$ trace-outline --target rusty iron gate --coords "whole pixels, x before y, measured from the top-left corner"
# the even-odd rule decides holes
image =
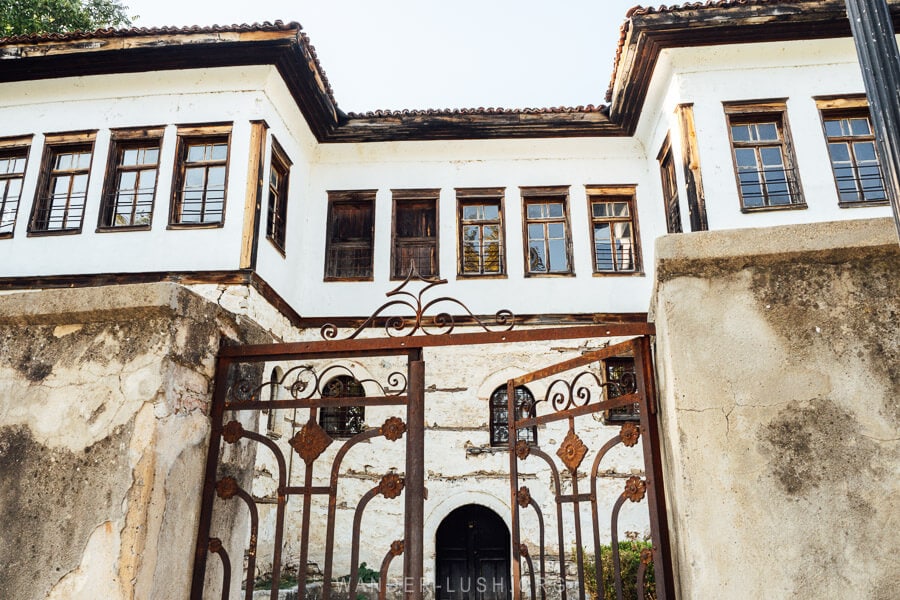
[[[315,514],[312,507],[314,498],[327,498],[325,547],[324,552],[324,581],[331,583],[335,541],[335,519],[341,462],[356,444],[377,439],[388,443],[406,443],[404,464],[390,466],[373,488],[356,501],[349,551],[352,565],[358,564],[361,526],[367,504],[379,494],[390,501],[404,495],[405,523],[398,524],[397,540],[386,549],[380,572],[385,575],[394,557],[404,555],[404,577],[418,582],[422,576],[421,538],[423,523],[423,406],[424,372],[421,348],[390,348],[362,351],[351,346],[342,350],[295,352],[263,347],[263,352],[252,352],[252,347],[226,349],[219,357],[211,417],[212,429],[207,461],[191,598],[203,599],[205,586],[221,587],[221,598],[229,599],[233,573],[232,563],[236,558],[243,563],[239,573],[247,572],[243,595],[248,600],[253,596],[259,525],[259,500],[240,484],[253,478],[230,472],[228,462],[220,460],[220,454],[241,442],[257,444],[257,451],[270,451],[279,465],[272,563],[271,599],[277,599],[282,562],[282,545],[288,501],[295,498],[301,506],[300,563],[302,570],[307,565],[310,549],[310,527]],[[259,364],[275,361],[305,362],[322,359],[406,356],[406,373],[392,372],[384,383],[366,379],[358,383],[377,389],[377,394],[361,397],[341,383],[342,367],[335,366],[318,373],[308,365],[298,364],[286,370],[278,380],[260,383]],[[290,409],[306,410],[306,419],[287,443],[305,465],[302,485],[288,485],[288,462],[281,446],[252,426],[254,419],[241,419],[241,414]],[[396,412],[377,427],[370,428],[342,440],[335,440],[318,422],[318,413],[329,408],[347,408],[358,406],[394,407]],[[236,497],[248,511],[250,526],[249,543],[240,557],[229,556],[225,542],[216,534],[214,516],[217,508],[222,509]],[[206,578],[207,554],[217,554],[221,565],[222,581],[211,582]],[[329,484],[314,486],[314,471],[320,458],[332,458],[325,468]],[[273,385],[288,390],[289,399],[265,399]],[[354,567],[348,584],[349,598],[355,598],[359,571]],[[307,598],[305,572],[298,573],[297,598]],[[333,442],[340,441],[340,448],[333,456],[324,452]],[[329,600],[330,585],[322,585],[322,600]],[[329,382],[338,381],[337,387],[325,388]]]
[[[642,548],[634,586],[635,597],[644,600],[646,570],[653,568],[657,600],[672,600],[674,596],[660,458],[651,350],[649,336],[642,337],[585,353],[581,356],[507,381],[510,470],[510,504],[512,508],[513,591],[515,600],[523,599],[523,577],[527,577],[526,590],[532,599],[545,599],[551,589],[563,600],[573,593],[581,600],[589,596],[585,580],[592,580],[596,588],[590,591],[601,599],[605,597],[601,544],[601,516],[603,510],[597,488],[604,460],[615,446],[635,447],[640,439],[643,452],[644,478],[633,475],[626,479],[622,491],[608,512],[609,545],[612,556],[611,578],[617,600],[623,600],[623,578],[619,547],[618,520],[623,504],[647,500],[652,546]],[[546,519],[528,487],[520,483],[519,470],[526,461],[537,461],[548,476],[555,501],[555,514]],[[530,444],[520,433],[538,425],[547,425],[567,422],[567,430],[556,451],[556,457]],[[579,425],[592,416],[602,418],[623,409],[639,420],[623,420],[619,433],[608,440],[598,439],[596,429],[579,437]],[[517,407],[515,390],[520,386],[542,381],[547,386],[544,398],[538,399],[525,411]],[[588,367],[613,361],[620,357],[633,359],[634,369],[615,380]],[[558,572],[548,573],[547,521],[551,521],[556,534]],[[521,530],[523,519],[532,519],[539,533],[537,542],[530,547],[522,541]],[[589,512],[590,527],[582,523],[585,509]],[[593,570],[594,578],[587,578],[588,570]]]
[[[244,454],[252,443],[259,452],[271,452],[277,465],[271,598],[276,600],[283,561],[282,546],[288,502],[300,506],[299,568],[305,570],[310,553],[313,502],[327,500],[327,510],[321,516],[325,524],[325,546],[313,549],[324,558],[321,598],[328,600],[334,578],[335,520],[342,460],[361,442],[403,445],[403,458],[385,470],[379,482],[359,498],[348,499],[355,508],[349,544],[339,541],[340,549],[350,552],[348,598],[356,598],[361,527],[367,504],[378,495],[393,501],[403,495],[397,523],[378,523],[379,528],[396,527],[398,537],[385,551],[380,570],[380,598],[385,598],[386,575],[394,557],[403,556],[403,595],[409,600],[423,598],[424,474],[424,348],[432,347],[652,335],[652,323],[629,321],[514,330],[515,316],[503,309],[490,318],[477,317],[459,300],[444,296],[429,300],[424,295],[445,280],[423,278],[413,273],[387,296],[389,300],[346,337],[338,340],[338,328],[331,323],[322,326],[320,341],[251,345],[223,346],[218,356],[211,413],[211,433],[204,478],[191,593],[192,600],[218,596],[226,600],[243,579],[233,572],[247,573],[242,597],[252,599],[260,528],[259,499],[253,495],[250,461]],[[319,360],[405,359],[407,370],[392,372],[384,382],[362,381],[377,393],[361,396],[342,385],[325,393],[327,375],[301,363]],[[322,428],[318,417],[323,410],[355,406],[392,407],[394,414],[380,424],[339,441],[338,452],[324,452],[335,440]],[[579,365],[608,356],[622,348],[630,348],[639,367],[638,392],[600,405],[616,406],[652,396],[648,338],[644,338],[575,359]],[[253,426],[262,411],[293,409],[305,411],[285,449]],[[517,495],[513,493],[513,579],[517,598],[521,598],[519,558],[529,556],[519,548]],[[641,413],[645,444],[645,454],[659,464],[657,452],[646,440],[656,438],[652,406]],[[301,459],[304,468],[303,485],[292,485],[286,475],[290,470],[283,450]],[[249,523],[249,541],[222,539],[231,533],[239,507]],[[658,571],[665,560],[660,551],[666,544],[654,537],[654,560],[658,581],[669,582],[670,576]],[[284,374],[264,383],[263,367],[277,361],[289,363]],[[426,317],[428,309],[447,302],[465,311],[462,318],[442,312]],[[509,430],[561,418],[558,413],[510,423]],[[646,480],[650,484],[651,514],[665,514],[660,498],[654,495],[650,468]],[[527,457],[511,443],[511,480],[515,486],[517,461]],[[300,571],[296,588],[298,598],[309,598],[305,573]],[[329,475],[326,485],[315,485],[314,470],[329,459],[322,472]],[[264,397],[273,386],[288,390],[290,398]],[[528,376],[537,379],[564,370],[559,366]],[[572,418],[595,410],[593,406],[571,408]],[[386,334],[375,337],[362,332],[378,325]],[[455,325],[465,325],[475,332],[453,333]],[[575,492],[570,499],[577,504],[586,495]],[[416,292],[407,287],[419,283],[424,286]],[[659,531],[664,522],[654,521],[654,531]]]

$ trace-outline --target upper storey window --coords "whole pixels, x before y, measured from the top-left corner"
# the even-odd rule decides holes
[[[372,280],[373,274],[374,224],[375,190],[361,190],[357,191],[328,191],[329,204],[326,237],[325,280]]]
[[[286,232],[286,218],[288,194],[288,182],[291,163],[278,143],[273,139],[273,143],[268,190],[269,191],[266,236],[278,248],[281,253],[285,254]]]
[[[0,238],[12,236],[22,191],[22,187],[29,149],[30,138],[18,138],[6,140],[0,140]]]
[[[641,272],[641,260],[634,199],[634,188],[591,187],[587,190],[591,213],[594,272],[599,274],[636,273]]]
[[[113,131],[110,149],[110,162],[106,178],[99,222],[99,229],[150,228],[158,176],[160,151],[163,132],[162,128],[149,130]]]
[[[488,276],[505,274],[503,226],[502,188],[480,189],[457,189],[458,214],[460,247],[459,252],[459,276]]]
[[[683,233],[675,168],[672,150],[668,136],[667,136],[659,153],[658,158],[666,218],[667,233]]]
[[[180,128],[178,132],[178,143],[176,153],[176,166],[173,201],[170,217],[170,226],[221,226],[224,221],[228,161],[231,126]]]
[[[839,197],[839,204],[843,207],[886,203],[888,199],[886,194],[883,176],[875,144],[875,138],[865,98],[822,99],[817,101],[821,114],[833,173]]]
[[[438,200],[439,190],[429,189],[427,190],[393,190],[394,208],[392,262],[391,279],[402,279],[408,275],[413,266],[421,277],[439,277],[437,228]]]
[[[39,181],[30,224],[30,233],[80,233],[85,209],[94,141],[94,133],[77,133],[54,136],[47,136]]]
[[[541,187],[539,188],[520,188],[523,198],[526,253],[526,275],[561,274],[572,274],[571,242],[568,213],[568,187]]]
[[[805,208],[795,164],[787,123],[786,104],[782,101],[753,104],[727,104],[725,108],[727,116],[742,210],[748,211],[784,208]]]

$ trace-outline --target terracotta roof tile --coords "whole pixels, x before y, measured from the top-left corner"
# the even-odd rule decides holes
[[[289,31],[296,30],[302,46],[306,48],[317,69],[328,96],[332,103],[337,106],[331,85],[319,60],[314,47],[299,22],[291,21],[286,23],[280,20],[272,22],[266,21],[262,23],[200,26],[196,25],[180,27],[176,26],[117,28],[104,28],[91,31],[75,31],[63,33],[39,33],[0,37],[0,46],[26,43],[65,42],[89,39],[195,34],[233,33],[267,31]]]
[[[607,103],[611,102],[615,80],[627,36],[630,29],[632,17],[657,14],[668,14],[691,10],[712,10],[729,8],[737,6],[780,4],[795,2],[799,3],[805,0],[709,0],[705,2],[690,2],[668,6],[662,5],[655,7],[646,7],[638,5],[631,8],[625,13],[626,21],[620,26],[620,36],[614,60],[610,83],[605,98]]]
[[[37,43],[51,41],[57,42],[99,38],[132,37],[150,35],[171,35],[195,33],[214,33],[264,31],[285,31],[302,28],[298,22],[285,23],[277,19],[274,23],[269,22],[246,24],[199,26],[198,25],[181,27],[174,26],[152,27],[137,27],[117,29],[113,28],[105,28],[92,31],[74,31],[63,33],[41,33],[25,34],[6,37],[0,37],[0,44]]]
[[[604,105],[597,106],[590,104],[585,106],[569,107],[529,108],[513,108],[489,107],[446,109],[413,109],[368,111],[364,113],[357,113],[353,112],[347,113],[347,117],[353,119],[417,116],[442,116],[465,115],[490,115],[541,114],[582,113],[608,113],[608,106]]]

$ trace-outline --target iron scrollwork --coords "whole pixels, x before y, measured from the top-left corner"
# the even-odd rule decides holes
[[[385,333],[390,337],[408,337],[420,332],[425,335],[443,335],[450,334],[456,326],[456,317],[445,311],[440,312],[431,317],[427,317],[426,313],[437,305],[446,304],[461,308],[476,325],[488,332],[501,332],[513,330],[516,318],[510,310],[503,309],[494,314],[493,323],[488,324],[478,317],[461,301],[453,297],[445,296],[426,301],[422,297],[433,287],[449,283],[446,279],[429,278],[419,275],[413,263],[410,272],[401,284],[386,294],[390,300],[381,306],[349,335],[345,339],[353,339],[372,326],[382,316],[386,319],[384,325]],[[339,331],[338,326],[332,323],[326,323],[320,330],[321,337],[326,340],[338,339]],[[398,309],[413,311],[411,316],[388,315]],[[417,293],[406,288],[413,283],[421,283],[423,286]],[[433,327],[434,331],[427,328]]]
[[[399,396],[407,391],[408,383],[406,375],[398,371],[389,373],[384,384],[374,379],[357,380],[349,367],[342,365],[332,365],[320,372],[310,365],[300,365],[291,368],[284,373],[280,380],[267,382],[254,386],[246,379],[240,379],[230,386],[227,392],[227,398],[236,403],[258,401],[264,399],[266,389],[286,389],[293,400],[311,400],[317,397],[340,397],[352,395],[339,377],[348,376],[364,388],[373,387],[378,395],[388,397]]]

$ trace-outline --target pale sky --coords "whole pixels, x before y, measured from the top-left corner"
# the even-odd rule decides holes
[[[290,0],[194,0],[123,0],[136,26],[181,26],[261,22],[269,20],[298,21],[310,38],[333,89],[338,105],[345,111],[363,112],[378,109],[402,109],[500,107],[509,108],[571,106],[603,103],[613,64],[619,28],[629,7],[639,3],[635,0]]]

